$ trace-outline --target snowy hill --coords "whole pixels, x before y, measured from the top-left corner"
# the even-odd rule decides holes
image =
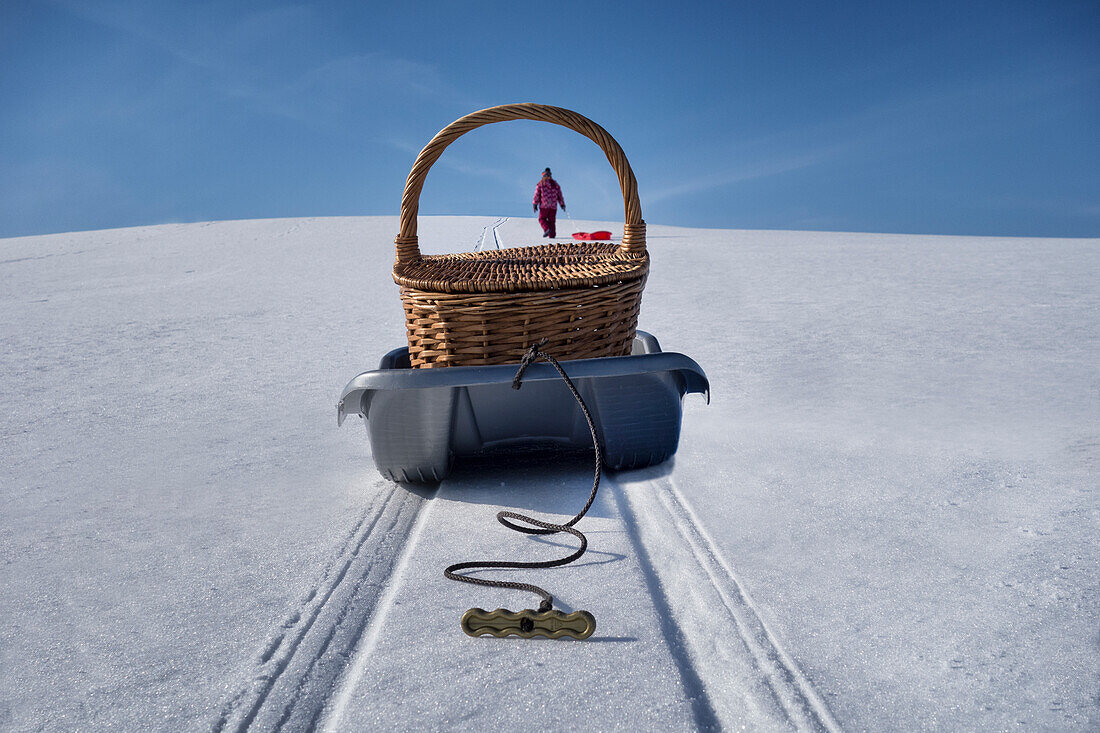
[[[499,529],[492,516],[501,507],[568,518],[583,504],[591,481],[588,464],[465,467],[434,491],[410,493],[376,474],[361,424],[336,426],[334,404],[344,383],[404,341],[402,313],[390,273],[396,216],[181,224],[0,240],[0,552],[0,729],[330,729],[462,727],[844,729],[1097,729],[1100,674],[1100,500],[1100,241],[649,228],[653,267],[642,305],[641,327],[703,365],[714,400],[687,399],[680,452],[663,467],[609,476],[593,512],[579,525],[591,539],[591,554],[566,569],[505,575],[550,585],[568,608],[589,608],[600,624],[589,642],[468,639],[457,625],[466,607],[524,607],[527,595],[443,580],[444,565],[477,557],[546,557],[567,540],[532,541]],[[419,228],[424,252],[472,249],[490,218],[426,217]],[[540,241],[534,219],[501,228],[505,246]],[[578,227],[622,229],[617,223],[577,222]]]

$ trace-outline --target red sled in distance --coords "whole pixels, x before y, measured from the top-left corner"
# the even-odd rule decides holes
[[[612,239],[612,234],[610,231],[600,230],[601,231],[589,232],[577,232],[572,235],[574,239],[586,241],[608,241]]]

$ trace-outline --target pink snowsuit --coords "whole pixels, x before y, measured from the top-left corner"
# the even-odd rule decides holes
[[[559,184],[550,176],[545,176],[537,185],[533,201],[533,206],[539,209],[539,221],[544,231],[544,236],[556,237],[556,211],[559,203],[564,211],[565,207],[564,198]]]

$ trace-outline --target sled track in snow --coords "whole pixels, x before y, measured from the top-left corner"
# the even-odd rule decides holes
[[[721,557],[672,480],[659,468],[604,477],[605,486],[616,502],[625,528],[644,568],[651,596],[667,622],[660,628],[675,659],[699,729],[840,731],[828,708],[769,629],[730,566]],[[401,574],[400,559],[415,549],[407,546],[425,504],[424,496],[390,483],[363,512],[334,559],[325,566],[317,582],[267,638],[246,683],[223,706],[212,728],[215,733],[317,729],[343,674],[357,679],[352,658],[370,652],[372,631],[393,601],[391,577]]]
[[[707,697],[718,725],[724,729],[822,731],[837,732],[841,730],[827,706],[770,631],[730,566],[723,560],[673,481],[658,468],[611,477],[606,484],[614,491],[626,526],[642,559],[659,582],[650,584],[655,602],[670,609],[681,640],[669,640],[673,646],[685,646],[691,675]]]
[[[267,638],[245,685],[223,706],[211,729],[217,733],[252,729],[268,731],[313,729],[317,724],[337,677],[342,673],[380,599],[423,502],[423,496],[394,484],[382,490],[363,512],[333,560],[322,571],[319,579]]]

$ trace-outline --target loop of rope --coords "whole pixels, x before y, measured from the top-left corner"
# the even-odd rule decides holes
[[[562,532],[573,535],[580,540],[580,547],[568,556],[555,560],[532,562],[494,561],[475,561],[456,563],[446,568],[444,574],[448,579],[480,585],[518,590],[534,593],[542,599],[538,611],[543,612],[553,609],[553,596],[546,590],[533,584],[510,581],[492,580],[457,574],[456,571],[477,568],[533,569],[559,567],[573,562],[581,557],[586,551],[588,543],[585,535],[573,526],[589,511],[596,497],[602,471],[602,451],[594,421],[581,395],[558,361],[540,349],[548,343],[548,339],[542,339],[530,347],[522,359],[512,384],[513,389],[520,389],[523,377],[528,367],[540,358],[544,358],[554,366],[579,404],[591,433],[595,454],[595,471],[592,489],[585,505],[572,519],[563,524],[551,523],[511,511],[499,511],[495,517],[505,527],[518,532],[535,535],[547,535]],[[521,526],[508,520],[522,522],[531,526]]]

